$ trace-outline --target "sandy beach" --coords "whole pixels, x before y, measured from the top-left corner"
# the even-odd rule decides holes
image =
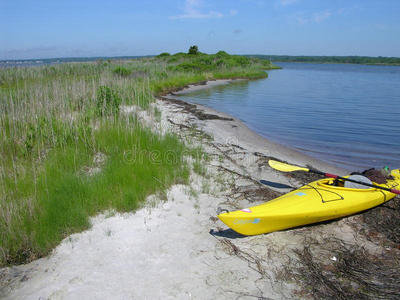
[[[230,82],[230,80],[206,82],[158,99],[150,111],[161,110],[161,119],[157,120],[154,114],[131,107],[123,107],[123,113],[135,113],[154,130],[160,132],[176,132],[191,146],[201,146],[209,159],[203,161],[203,172],[192,173],[190,186],[176,185],[169,189],[166,200],[156,195],[149,197],[146,206],[136,212],[123,214],[107,212],[92,219],[92,229],[68,237],[48,256],[24,265],[0,269],[0,298],[5,299],[297,299],[306,297],[298,280],[296,251],[307,246],[323,260],[329,262],[335,261],[334,246],[337,240],[350,245],[357,244],[372,252],[381,252],[378,244],[367,239],[356,229],[356,216],[316,225],[251,237],[242,236],[230,230],[216,218],[216,209],[222,207],[231,210],[256,205],[305,184],[302,180],[278,172],[268,167],[267,160],[272,157],[298,165],[309,165],[328,172],[346,176],[346,171],[262,138],[250,130],[239,120],[205,107],[185,104],[176,99],[179,94]],[[260,179],[270,184],[262,185]]]

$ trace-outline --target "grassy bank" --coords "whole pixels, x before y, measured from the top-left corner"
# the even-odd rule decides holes
[[[163,94],[191,83],[218,78],[262,78],[268,75],[260,69],[267,69],[272,66],[268,62],[229,55],[223,51],[213,55],[200,54],[192,55],[180,53],[175,55],[163,54],[153,58],[119,61],[99,61],[88,63],[71,63],[53,66],[0,69],[0,152],[1,156],[0,175],[0,266],[15,263],[22,263],[43,256],[69,234],[89,228],[89,217],[108,210],[133,211],[142,205],[147,196],[163,192],[174,183],[186,183],[189,176],[189,167],[184,158],[194,153],[174,135],[159,135],[144,127],[133,114],[125,115],[120,112],[121,105],[133,105],[147,110],[157,94]]]

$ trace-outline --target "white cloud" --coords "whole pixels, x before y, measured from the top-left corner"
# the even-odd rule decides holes
[[[29,53],[27,54],[34,53],[47,52],[51,51],[55,51],[59,49],[59,47],[54,46],[51,46],[47,47],[37,47],[25,48],[13,49],[9,49],[2,51],[3,53],[10,54],[24,54]]]
[[[183,10],[184,14],[168,17],[171,19],[195,19],[216,18],[220,18],[225,16],[225,15],[219,12],[213,11],[203,12],[202,9],[205,6],[204,1],[198,0],[186,0],[185,5],[182,10]],[[233,10],[231,10],[230,15],[233,16],[237,14],[237,11]]]
[[[355,13],[361,10],[363,10],[358,6],[355,6],[351,7],[343,8],[343,7],[338,9],[337,12],[339,14],[345,15]]]
[[[297,12],[290,15],[287,15],[286,18],[290,23],[295,23],[299,25],[302,25],[310,23],[321,23],[328,19],[332,15],[331,12],[319,12],[311,14],[311,13],[304,11],[300,11],[302,12]]]
[[[324,21],[330,17],[331,15],[331,13],[329,12],[319,12],[314,14],[314,21],[318,23],[320,23]]]
[[[305,12],[299,12],[289,15],[287,15],[286,18],[289,23],[295,23],[301,25],[302,25],[306,24],[310,22],[310,20]]]

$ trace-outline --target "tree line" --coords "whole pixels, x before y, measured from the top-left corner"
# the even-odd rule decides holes
[[[400,66],[400,57],[386,57],[378,56],[380,57],[357,56],[300,56],[278,55],[246,55],[244,56],[258,58],[268,60],[272,62],[282,62],[305,63],[324,63],[347,64],[352,64],[375,65],[383,65]]]

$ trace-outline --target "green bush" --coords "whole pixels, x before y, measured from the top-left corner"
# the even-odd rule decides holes
[[[118,114],[121,102],[121,99],[117,92],[116,92],[109,87],[107,86],[100,86],[97,91],[96,111],[97,115],[102,116],[108,116]]]
[[[167,57],[171,56],[171,54],[166,52],[164,52],[160,54],[156,57],[160,58]]]
[[[230,55],[226,52],[224,51],[220,51],[216,53],[215,56],[217,58],[222,58],[227,57]]]
[[[170,63],[174,63],[178,61],[178,57],[172,57],[166,62]]]
[[[192,55],[196,55],[199,54],[199,50],[197,45],[194,45],[190,47],[188,53],[188,54]]]
[[[155,71],[154,74],[157,78],[163,79],[168,77],[168,74],[165,72],[163,72]]]
[[[247,57],[235,55],[236,56],[226,55],[228,56],[222,55],[217,55],[215,56],[219,59],[215,62],[218,67],[222,67],[222,66],[227,68],[238,67],[245,67],[250,66],[251,62]]]
[[[120,66],[118,67],[113,70],[114,74],[121,76],[127,76],[131,75],[132,71],[123,67]]]
[[[173,71],[179,71],[194,72],[198,72],[209,71],[214,69],[214,66],[201,63],[202,62],[185,62],[175,66],[171,66],[167,67],[168,70]]]
[[[187,55],[188,54],[181,52],[179,52],[175,54],[172,56],[180,58],[181,57],[186,57]]]
[[[214,63],[214,57],[212,56],[203,56],[199,58],[194,61],[194,62],[207,65],[213,65]]]
[[[242,56],[233,56],[233,58],[235,62],[238,66],[240,66],[244,67],[251,64],[250,60],[246,57]]]

